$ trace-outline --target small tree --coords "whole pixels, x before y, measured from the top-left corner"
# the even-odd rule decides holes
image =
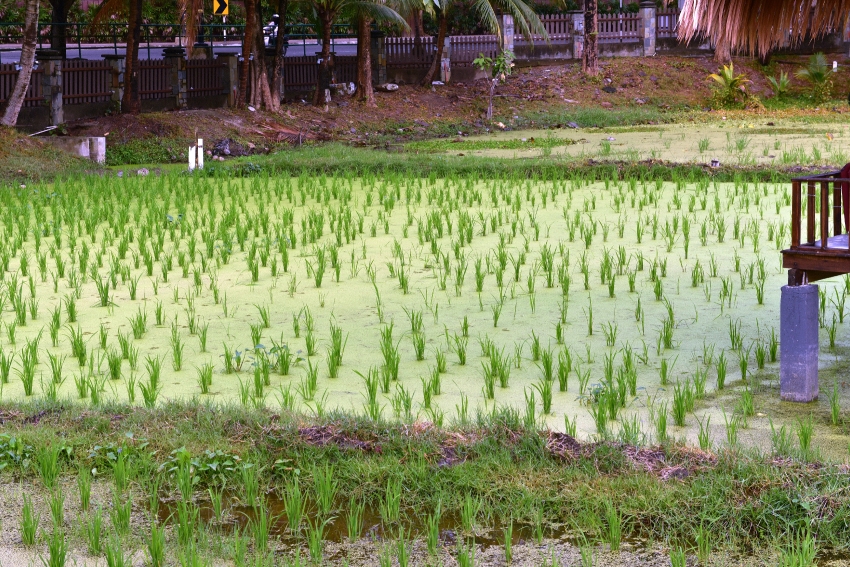
[[[489,57],[485,57],[482,52],[473,62],[476,67],[483,71],[489,71],[490,75],[489,86],[489,98],[486,119],[491,120],[493,115],[493,99],[496,88],[501,80],[503,83],[511,73],[514,66],[514,54],[509,50],[504,50],[494,59]]]

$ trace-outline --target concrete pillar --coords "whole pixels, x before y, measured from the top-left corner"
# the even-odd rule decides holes
[[[163,50],[163,56],[171,68],[170,76],[171,80],[172,92],[174,97],[176,109],[183,109],[187,108],[187,64],[185,54],[185,49],[181,47],[168,47]]]
[[[656,38],[657,34],[656,29],[657,25],[656,14],[656,5],[654,1],[650,0],[642,0],[640,3],[639,12],[641,17],[642,27],[643,56],[656,56]]]
[[[508,14],[501,15],[500,29],[502,46],[504,50],[514,52],[514,21],[512,16]]]
[[[110,98],[116,112],[121,112],[121,102],[123,98],[124,86],[125,56],[119,55],[104,55],[103,57],[111,68],[111,74],[110,89],[112,94]]]
[[[373,30],[371,33],[370,46],[370,55],[372,67],[372,74],[373,84],[378,85],[387,83],[387,62],[385,42],[385,33],[379,30]]]
[[[809,402],[818,398],[818,332],[819,298],[818,285],[782,286],[781,291],[780,316],[780,396],[783,401]]]
[[[584,13],[581,11],[571,11],[570,14],[572,18],[572,30],[573,34],[572,51],[572,59],[580,59],[583,57],[584,41]]]
[[[50,124],[55,126],[64,123],[63,100],[62,55],[57,51],[49,50],[38,50],[36,57],[43,70],[42,81],[42,91],[49,114]]]
[[[238,91],[238,53],[218,53],[217,60],[225,63],[222,73],[221,83],[222,85],[222,94],[226,94],[228,107],[236,107]]]
[[[99,164],[104,164],[106,161],[106,137],[88,137],[89,153],[89,158],[93,161]]]
[[[447,85],[451,79],[451,37],[447,34],[444,40],[444,45],[442,57],[440,64],[440,80]]]

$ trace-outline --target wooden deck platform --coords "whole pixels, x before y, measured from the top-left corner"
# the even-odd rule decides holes
[[[842,186],[847,183],[850,187],[850,179],[840,177],[840,171],[792,180],[792,202],[791,247],[783,251],[783,267],[788,268],[788,285],[798,285],[850,273],[850,243],[842,205],[846,206],[850,203],[842,203]],[[804,214],[805,218],[806,240],[802,241]],[[806,212],[803,213],[804,196]]]

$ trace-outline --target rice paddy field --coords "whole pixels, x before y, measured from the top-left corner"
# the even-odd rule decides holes
[[[779,255],[790,239],[790,185],[783,175],[683,173],[602,175],[573,168],[504,173],[271,174],[260,166],[245,166],[240,177],[228,173],[94,176],[9,188],[1,194],[0,391],[5,432],[0,435],[4,498],[2,564],[66,557],[87,565],[239,565],[312,564],[389,565],[776,565],[842,564],[847,503],[844,473],[848,457],[845,306],[850,279],[820,282],[821,397],[812,405],[779,402],[779,288],[787,281]],[[695,133],[651,135],[704,154]],[[819,137],[802,152],[826,152]]]

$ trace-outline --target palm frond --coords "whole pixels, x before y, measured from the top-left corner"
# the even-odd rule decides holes
[[[810,0],[686,0],[680,17],[679,38],[684,41],[689,41],[698,35],[705,35],[718,43],[727,42],[731,48],[753,53],[766,53],[788,40],[792,43],[800,43],[808,33],[816,37],[835,29],[843,29],[845,16],[850,10],[850,0],[819,0],[815,3]]]
[[[355,13],[365,15],[376,22],[397,24],[404,27],[404,29],[409,29],[409,26],[405,19],[395,10],[387,5],[366,0],[368,1],[357,1],[352,3],[351,7]]]

